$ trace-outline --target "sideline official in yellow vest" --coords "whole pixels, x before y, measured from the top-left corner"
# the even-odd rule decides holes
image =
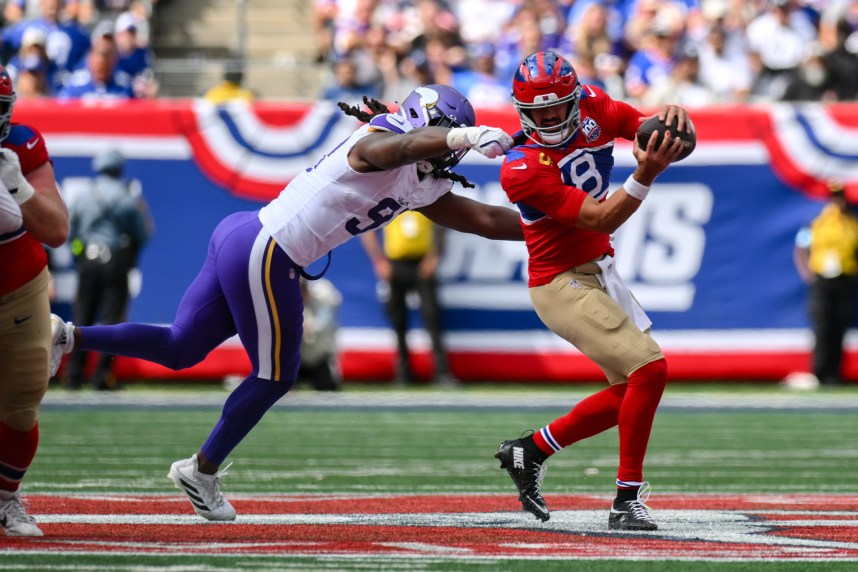
[[[420,213],[413,211],[405,211],[383,228],[383,246],[375,232],[369,232],[361,235],[361,241],[371,261],[381,286],[387,286],[386,310],[397,339],[397,357],[395,381],[399,386],[416,381],[410,362],[410,353],[407,340],[409,295],[415,293],[419,296],[421,316],[431,342],[435,369],[434,382],[440,385],[453,385],[457,383],[450,371],[443,341],[442,314],[438,299],[436,274],[443,246],[443,231]]]
[[[814,329],[813,372],[822,385],[839,385],[843,383],[842,368],[843,344],[845,335],[854,317],[856,289],[858,285],[858,216],[851,210],[841,182],[830,182],[831,197],[818,216],[811,221],[810,225],[801,229],[796,237],[795,254],[796,267],[804,280],[810,285],[810,318]]]

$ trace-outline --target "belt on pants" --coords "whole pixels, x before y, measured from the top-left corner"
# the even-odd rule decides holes
[[[571,268],[570,271],[574,273],[587,274],[599,274],[603,272],[596,262],[601,260],[605,258],[605,255],[602,255],[592,261],[576,266]]]

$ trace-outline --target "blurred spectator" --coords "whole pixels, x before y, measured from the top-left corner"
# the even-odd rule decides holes
[[[575,38],[575,32],[569,31],[580,30],[585,33],[590,34],[596,20],[602,17],[601,14],[588,14],[593,6],[598,6],[598,11],[604,11],[605,29],[614,45],[619,45],[623,40],[625,19],[621,9],[626,0],[573,0],[566,11],[567,27],[565,37],[567,41]]]
[[[657,18],[664,3],[663,0],[640,0],[629,4],[626,8],[629,12],[626,16],[623,34],[623,40],[626,47],[632,54],[645,48],[645,43],[650,40],[654,29],[658,27],[668,30],[670,26],[665,16],[657,23]]]
[[[24,19],[26,15],[27,0],[5,0],[3,8],[3,20],[6,27],[18,23]]]
[[[790,72],[784,93],[781,99],[785,101],[821,101],[826,100],[830,101],[836,98],[835,92],[831,88],[831,79],[821,46],[817,43],[813,43],[808,49],[808,53],[798,66]]]
[[[381,67],[384,74],[384,87],[383,100],[390,102],[396,101],[403,94],[409,93],[417,87],[432,83],[431,75],[425,60],[419,64],[409,55],[399,57],[395,56],[394,67],[386,66]]]
[[[819,40],[825,50],[830,51],[834,50],[840,41],[840,35],[844,33],[847,37],[852,32],[858,31],[858,0],[828,0],[822,4],[819,26]]]
[[[303,332],[301,346],[301,363],[298,374],[298,381],[309,381],[313,388],[320,391],[338,391],[343,383],[337,365],[337,334],[339,327],[338,312],[342,302],[342,295],[329,280],[322,278],[311,281],[300,277],[304,309]]]
[[[751,75],[750,61],[746,51],[739,49],[727,51],[727,36],[723,27],[716,23],[711,28],[699,50],[700,74],[700,82],[713,94],[715,101],[720,103],[737,102],[743,102],[748,99],[753,79]]]
[[[565,17],[561,12],[555,0],[525,0],[525,3],[531,6],[536,17],[542,39],[542,45],[544,49],[555,49],[559,47],[566,26]]]
[[[495,72],[494,58],[495,54],[493,45],[489,43],[472,44],[469,48],[469,66],[454,70],[452,76],[452,86],[459,90],[475,107],[508,105],[510,100],[510,89],[506,82],[502,82],[496,77]]]
[[[64,0],[63,5],[63,20],[67,23],[74,23],[81,26],[86,27],[90,26],[93,22],[95,17],[95,8],[92,0]]]
[[[17,99],[35,99],[52,96],[53,92],[51,88],[47,65],[49,63],[35,55],[31,54],[21,59],[18,63],[17,76],[15,86]]]
[[[752,70],[757,78],[752,88],[752,94],[762,101],[775,101],[781,99],[792,74],[806,56],[808,47],[816,38],[816,30],[804,12],[798,10],[794,0],[769,0],[769,5],[767,10],[749,23],[747,30],[747,38],[751,56]]]
[[[132,3],[132,0],[92,0],[94,7],[102,18],[115,18],[120,13],[128,9]]]
[[[837,100],[842,101],[853,101],[858,99],[858,32],[853,31],[849,23],[845,20],[841,20],[836,27],[836,36],[834,48],[824,56],[826,67],[830,75],[830,86],[834,93]],[[858,1],[855,5],[858,11]],[[855,18],[858,19],[858,12]]]
[[[337,0],[314,0],[313,13],[313,27],[317,53],[316,60],[318,63],[333,60],[334,38],[334,27],[338,9]]]
[[[233,61],[226,64],[222,81],[208,89],[203,95],[204,99],[216,105],[221,105],[233,101],[241,101],[249,103],[255,100],[255,93],[251,90],[243,87],[244,74],[242,64],[238,62]]]
[[[136,30],[136,39],[138,47],[149,47],[151,42],[150,33],[150,22],[152,14],[153,6],[157,0],[132,0],[129,4],[128,9],[117,17],[117,20],[122,17],[129,16],[133,19]]]
[[[319,53],[347,54],[356,66],[356,83],[363,94],[376,88],[392,95],[406,90],[400,88],[431,82],[457,85],[468,93],[470,84],[479,90],[468,97],[481,99],[478,91],[493,84],[484,82],[491,72],[503,85],[526,55],[550,48],[575,60],[577,70],[587,83],[601,87],[614,98],[642,101],[653,82],[671,77],[678,46],[698,46],[699,78],[692,84],[683,81],[685,96],[720,103],[744,102],[753,96],[767,101],[781,98],[791,71],[796,69],[811,42],[819,37],[814,26],[817,21],[832,28],[835,17],[849,23],[849,31],[858,30],[858,0],[834,0],[829,4],[813,1],[785,0],[589,0],[472,0],[457,2],[441,0],[316,0],[315,13]],[[848,34],[840,36],[836,56],[826,56],[826,65],[833,82],[836,76],[837,99],[846,98],[851,89],[853,56],[858,50],[850,50],[850,41],[858,46],[858,33],[848,40]],[[494,64],[478,55],[493,49]],[[487,104],[494,100],[494,87],[485,92]],[[753,73],[758,70],[762,77],[755,83]],[[676,73],[687,74],[691,64]]]
[[[150,48],[138,44],[137,33],[137,19],[129,12],[123,12],[116,20],[113,31],[119,56],[117,71],[129,74],[133,91],[137,98],[151,98],[157,95],[159,87],[154,75],[152,64],[153,55]]]
[[[34,72],[38,76],[44,76],[44,95],[52,95],[59,86],[60,78],[56,72],[56,65],[47,57],[46,44],[47,39],[43,30],[36,28],[27,29],[22,37],[21,47],[18,53],[12,58],[7,66],[7,70],[15,82],[17,94],[21,98],[21,91],[18,87],[19,77],[25,68],[29,72]]]
[[[400,38],[406,42],[400,49],[400,53],[408,55],[419,65],[424,65],[429,74],[431,82],[450,85],[452,81],[452,69],[464,66],[467,58],[466,48],[459,32],[459,24],[455,16],[436,0],[417,0],[416,5],[417,21],[410,37],[405,33]]]
[[[560,52],[567,56],[577,58],[584,61],[595,62],[597,57],[602,54],[615,54],[615,38],[608,32],[608,9],[605,5],[591,1],[580,13],[580,17],[575,23],[568,26],[560,44]]]
[[[496,61],[496,74],[499,78],[507,80],[514,75],[518,67],[526,56],[542,49],[547,49],[551,46],[545,45],[536,12],[529,5],[524,5],[516,13],[513,18],[502,30],[497,46]]]
[[[380,68],[384,63],[384,58],[391,50],[386,41],[386,30],[380,26],[373,26],[367,30],[362,43],[346,53],[339,55],[335,64],[342,59],[349,59],[354,67],[355,83],[373,94],[380,94],[383,88],[383,75]]]
[[[64,82],[66,76],[80,64],[91,47],[91,41],[85,30],[79,25],[72,23],[68,24],[61,22],[61,0],[40,0],[39,10],[40,16],[33,19],[26,19],[15,25],[7,28],[3,32],[3,42],[5,54],[12,54],[20,51],[23,41],[24,34],[29,30],[36,29],[42,31],[46,39],[45,44],[47,56],[55,66],[59,75],[58,82]]]
[[[641,41],[641,48],[631,56],[625,71],[625,89],[628,97],[641,102],[646,98],[647,91],[654,85],[668,78],[674,65],[674,58],[681,30],[676,29],[673,24],[665,20],[655,20],[650,30],[646,33]]]
[[[494,43],[498,40],[500,30],[513,16],[520,2],[507,0],[470,0],[450,3],[460,25],[462,41],[470,45],[475,44]]]
[[[322,99],[337,102],[343,102],[353,105],[362,106],[362,96],[378,98],[381,94],[375,86],[363,86],[358,83],[355,63],[348,57],[341,57],[334,64],[334,72],[331,85],[326,88],[321,95]]]
[[[699,83],[699,61],[696,47],[689,43],[681,49],[668,76],[659,79],[646,93],[642,101],[645,106],[656,108],[669,104],[674,104],[689,108],[701,107],[712,104],[714,100],[712,93],[705,87]]]
[[[100,34],[94,42],[91,50],[86,59],[86,66],[73,72],[58,94],[59,99],[125,99],[134,97],[130,77],[126,74],[119,72],[117,68],[119,58],[115,40],[112,34]]]
[[[570,56],[568,59],[572,64],[581,83],[585,85],[590,85],[598,87],[603,90],[608,89],[605,83],[599,76],[594,63],[593,59],[582,56]]]
[[[364,45],[364,38],[374,23],[374,17],[375,11],[379,4],[379,0],[354,0],[352,10],[340,10],[334,23],[333,45],[334,49],[333,57],[337,58],[350,53],[353,49],[358,49]]]
[[[625,68],[625,62],[618,56],[611,54],[599,54],[595,59],[593,63],[596,76],[608,95],[615,99],[625,100],[625,81],[623,76]]]
[[[422,52],[412,52],[411,57],[416,59],[423,58],[425,62],[425,68],[432,83],[448,85],[452,83],[453,68],[461,65],[464,60],[464,52],[460,46],[450,46],[449,41],[449,36],[441,35],[427,38]]]

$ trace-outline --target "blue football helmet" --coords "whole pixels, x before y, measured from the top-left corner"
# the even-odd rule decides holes
[[[436,126],[452,128],[457,127],[470,127],[476,124],[475,112],[471,104],[464,95],[450,86],[435,84],[431,84],[414,89],[403,101],[398,112],[415,128],[427,126]],[[449,170],[457,164],[467,152],[467,147],[428,160],[434,169],[443,170]]]

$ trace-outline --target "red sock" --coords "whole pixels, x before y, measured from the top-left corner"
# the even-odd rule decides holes
[[[628,387],[620,409],[618,422],[620,438],[620,460],[617,481],[627,483],[640,483],[643,479],[643,463],[647,448],[654,417],[667,381],[667,366],[664,358],[643,366],[629,376]]]
[[[11,492],[17,491],[26,472],[35,456],[38,445],[39,438],[38,423],[30,431],[18,431],[0,422],[0,490]]]
[[[624,383],[612,386],[588,397],[580,402],[566,415],[557,419],[546,427],[534,434],[534,441],[543,452],[550,455],[576,442],[600,433],[617,425],[620,408],[628,385]]]

